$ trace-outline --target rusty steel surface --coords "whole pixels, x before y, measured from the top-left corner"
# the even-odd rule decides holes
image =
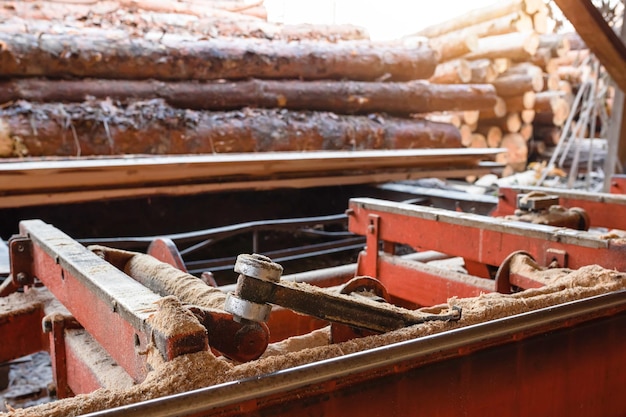
[[[76,319],[111,355],[136,381],[142,381],[146,374],[145,356],[136,353],[145,348],[152,339],[148,336],[153,333],[158,350],[167,361],[180,354],[203,350],[207,348],[206,335],[178,333],[165,335],[147,323],[148,316],[156,312],[156,302],[161,298],[54,227],[37,220],[20,222],[20,230],[23,237],[28,236],[32,243],[32,255],[33,263],[30,272],[40,280],[68,309]],[[22,271],[13,271],[16,275]]]
[[[0,345],[0,363],[6,362],[34,353],[48,349],[47,335],[43,335],[41,331],[41,325],[44,314],[43,305],[38,304],[21,309],[17,312],[11,311],[0,313],[0,332],[3,341]]]
[[[348,411],[352,415],[384,416],[393,415],[457,415],[460,409],[469,415],[495,416],[544,415],[590,416],[620,416],[626,408],[626,396],[605,395],[626,384],[626,356],[622,353],[626,340],[626,297],[622,291],[576,301],[425,337],[298,367],[260,377],[232,382],[189,392],[89,414],[90,417],[137,416],[231,416],[244,414],[282,416],[305,415],[345,416]]]
[[[160,261],[152,256],[100,246],[90,246],[89,249],[120,270],[147,288],[162,296],[172,295],[177,297],[183,302],[198,304],[198,300],[189,296],[197,297],[201,294],[207,301],[214,300],[211,304],[221,304],[218,300],[223,300],[224,296],[220,290],[209,286],[203,281],[181,270],[177,264],[176,255],[180,258],[175,246],[170,240],[168,245],[161,245],[165,252],[160,252],[160,256],[169,259],[172,263]],[[209,344],[212,349],[227,357],[240,362],[246,362],[260,357],[267,347],[269,340],[269,331],[266,326],[255,323],[240,323],[234,320],[233,315],[222,310],[216,305],[209,306],[195,305],[190,308],[207,331]],[[177,286],[176,282],[180,283],[185,279],[186,285]],[[154,249],[154,241],[150,247]]]
[[[239,276],[237,288],[234,293],[239,299],[259,304],[271,303],[285,307],[297,312],[318,318],[373,331],[384,332],[412,325],[436,320],[453,321],[460,319],[461,315],[461,309],[452,307],[449,314],[427,314],[397,307],[390,308],[383,303],[366,303],[356,298],[341,297],[330,291],[311,286],[304,287],[296,283],[267,281],[243,275]]]
[[[499,187],[499,195],[498,204],[492,215],[495,216],[502,216],[514,214],[517,206],[517,199],[519,194],[529,193],[535,191],[542,191],[559,197],[559,205],[569,208],[577,207],[583,209],[589,217],[590,221],[590,226],[597,227],[603,227],[626,230],[626,216],[616,214],[626,209],[626,198],[623,191],[619,193],[591,193],[582,191],[568,190],[538,187]]]
[[[560,257],[567,263],[558,266],[576,269],[589,264],[598,264],[606,268],[626,271],[626,243],[619,239],[603,239],[591,233],[542,225],[512,221],[466,213],[461,213],[429,207],[423,207],[368,198],[350,199],[349,218],[349,230],[357,234],[366,235],[368,248],[377,247],[379,240],[410,245],[414,248],[434,250],[491,266],[499,266],[508,255],[522,248],[531,254],[539,264],[546,266],[559,259],[554,253],[563,253],[567,256]],[[375,254],[363,261],[364,273],[377,277]],[[373,216],[378,216],[378,227],[373,224]]]

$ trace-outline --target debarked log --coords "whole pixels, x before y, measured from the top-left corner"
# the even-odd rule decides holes
[[[486,84],[470,85],[440,85],[417,81],[403,83],[365,82],[344,81],[252,80],[232,82],[166,82],[146,80],[97,80],[93,79],[77,80],[13,79],[9,81],[0,81],[0,103],[16,100],[25,100],[37,102],[82,102],[89,97],[118,100],[163,98],[173,107],[204,110],[230,110],[248,107],[271,108],[285,108],[293,110],[316,110],[347,114],[383,112],[398,115],[453,110],[480,110],[492,108],[496,101],[495,87]]]
[[[266,110],[254,109],[226,112],[199,112],[172,108],[159,99],[134,103],[126,107],[116,107],[109,101],[94,101],[77,104],[37,104],[20,102],[0,110],[0,155],[5,157],[18,156],[73,156],[139,154],[179,154],[285,151],[387,149],[445,148],[461,147],[459,130],[452,125],[419,119],[401,119],[377,115],[363,116],[342,116],[327,112],[293,112],[275,109]]]
[[[10,34],[0,32],[0,77],[38,76],[68,78],[72,76],[81,77],[128,79],[199,80],[259,78],[268,79],[344,79],[369,81],[381,78],[400,81],[429,78],[433,73],[437,62],[436,53],[428,46],[384,45],[360,41],[350,41],[334,43],[310,41],[292,42],[237,38],[200,39],[174,35],[165,35],[160,38],[129,38],[60,34]]]

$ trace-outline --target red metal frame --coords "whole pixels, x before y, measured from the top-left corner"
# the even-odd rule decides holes
[[[590,193],[582,191],[577,191],[557,189],[550,189],[535,187],[500,187],[499,194],[498,204],[495,210],[493,211],[492,216],[503,216],[513,214],[517,206],[517,195],[536,191],[541,191],[551,195],[555,195],[559,197],[559,204],[567,208],[579,207],[586,211],[591,221],[591,226],[596,227],[605,227],[611,229],[615,229],[626,230],[626,196],[622,195],[599,193]]]
[[[497,290],[492,277],[486,274],[480,277],[456,274],[432,268],[420,263],[402,260],[390,253],[378,251],[380,243],[384,241],[383,248],[393,247],[389,242],[409,245],[418,250],[434,250],[453,256],[459,256],[470,262],[486,265],[495,269],[511,254],[521,249],[527,252],[542,266],[554,265],[576,269],[589,264],[598,264],[606,268],[626,271],[626,242],[618,239],[602,239],[591,233],[549,226],[510,221],[497,218],[367,198],[350,199],[349,218],[349,230],[354,233],[365,235],[367,246],[359,259],[358,274],[373,276],[380,280],[395,298],[417,301],[421,306],[442,303],[452,296],[466,297]]]
[[[626,194],[626,175],[620,174],[614,174],[611,178],[611,182],[610,193],[615,194]]]
[[[146,288],[57,229],[38,220],[20,222],[21,235],[10,239],[10,254],[12,278],[17,287],[38,278],[55,297],[69,310],[75,320],[80,323],[127,373],[138,383],[144,379],[148,370],[145,356],[140,353],[153,342],[165,360],[169,360],[179,355],[208,349],[207,332],[201,331],[190,333],[176,331],[171,334],[164,334],[157,328],[152,327],[147,320],[157,309],[156,302],[162,298]],[[70,320],[49,321],[47,329],[50,333],[50,343],[34,343],[27,341],[28,346],[13,353],[0,350],[0,357],[6,358],[12,355],[23,355],[47,348],[51,354],[60,396],[71,395],[72,391],[65,382],[69,379],[65,372],[68,368],[64,332]],[[35,325],[30,322],[38,319],[37,327],[39,331],[31,334],[41,334],[42,311],[31,316],[19,316],[28,322],[30,329]],[[85,379],[72,384],[82,393],[85,386],[93,387],[93,380],[88,373],[83,373]],[[74,380],[81,377],[74,374]]]
[[[465,414],[485,416],[562,415],[577,417],[621,415],[626,407],[626,396],[616,394],[626,383],[626,358],[623,348],[626,344],[626,298],[622,291],[522,314],[332,359],[262,376],[206,388],[178,395],[95,413],[93,417],[135,417],[157,412],[161,415],[201,416],[230,416],[246,414],[281,416],[306,415],[340,416],[351,415],[404,415],[408,416]]]

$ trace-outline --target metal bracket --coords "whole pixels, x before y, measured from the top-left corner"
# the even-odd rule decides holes
[[[552,248],[548,248],[546,251],[544,265],[550,267],[566,268],[568,261],[568,255],[566,251]]]
[[[370,213],[368,216],[368,223],[366,237],[366,253],[365,262],[366,270],[364,275],[368,275],[376,277],[378,276],[378,269],[379,241],[380,243],[379,235],[380,217],[379,215]]]
[[[18,235],[12,237],[9,241],[9,252],[12,275],[12,281],[16,287],[20,287],[34,284],[34,276],[32,270],[33,261],[32,248],[32,242],[30,238]]]

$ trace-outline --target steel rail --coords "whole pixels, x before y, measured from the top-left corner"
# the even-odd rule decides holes
[[[143,416],[160,417],[194,415],[249,401],[255,401],[268,396],[283,394],[310,386],[370,372],[379,372],[373,377],[386,373],[395,373],[406,367],[398,367],[398,363],[409,362],[410,367],[415,367],[445,358],[458,356],[495,346],[513,342],[595,319],[624,313],[626,309],[626,291],[622,290],[566,303],[424,337],[291,368],[263,376],[234,381],[213,386],[88,414],[87,417]]]

